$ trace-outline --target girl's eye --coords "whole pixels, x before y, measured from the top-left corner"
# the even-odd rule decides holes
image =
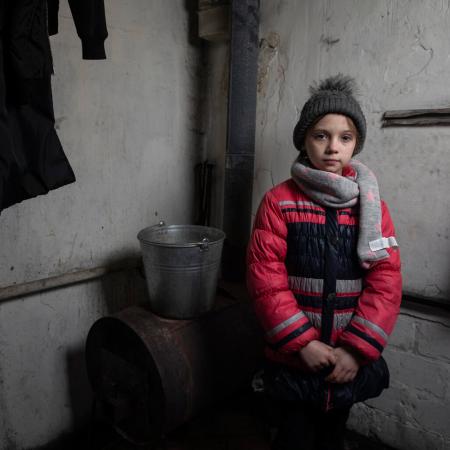
[[[325,133],[316,133],[315,135],[314,133],[314,138],[318,140],[322,140],[326,139],[326,137]]]
[[[342,140],[346,143],[353,141],[353,136],[351,135],[344,135],[343,137],[342,135]]]

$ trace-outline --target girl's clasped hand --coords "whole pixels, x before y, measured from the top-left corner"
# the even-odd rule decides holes
[[[332,372],[326,377],[326,381],[339,384],[353,381],[357,374],[360,365],[359,357],[352,351],[343,347],[334,348],[318,340],[313,340],[299,351],[299,356],[301,361],[309,371],[315,373],[328,367],[333,366]]]

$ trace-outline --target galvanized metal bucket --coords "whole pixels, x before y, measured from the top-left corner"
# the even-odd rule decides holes
[[[193,318],[212,309],[215,298],[223,244],[225,233],[220,229],[203,226],[191,225],[166,225],[162,222],[158,225],[149,227],[140,231],[138,235],[143,255],[144,266],[151,307],[154,312],[163,317],[178,319],[184,319]]]

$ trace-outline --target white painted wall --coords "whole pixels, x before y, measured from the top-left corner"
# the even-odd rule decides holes
[[[450,397],[450,349],[448,344],[450,336],[450,314],[428,307],[402,308],[398,322],[384,355],[390,369],[391,377],[390,387],[380,397],[355,406],[350,417],[349,426],[361,433],[380,440],[397,449],[418,450],[450,450],[450,417],[449,413]]]
[[[361,89],[360,100],[368,122],[367,141],[359,159],[368,164],[378,176],[382,196],[387,201],[397,228],[404,266],[405,290],[418,295],[450,299],[450,198],[447,194],[450,187],[449,127],[380,129],[380,120],[384,110],[448,107],[450,100],[448,77],[450,66],[450,45],[447,38],[450,27],[449,2],[440,0],[425,2],[401,0],[391,1],[349,0],[327,1],[263,0],[260,33],[262,39],[255,172],[254,209],[266,190],[288,177],[290,166],[297,153],[292,143],[292,131],[304,103],[308,97],[308,87],[313,81],[341,72],[355,77]]]
[[[106,2],[109,36],[106,42],[107,61],[81,61],[81,44],[77,36],[67,1],[61,1],[59,34],[51,39],[55,70],[53,81],[54,107],[61,141],[77,177],[76,183],[5,210],[0,217],[0,238],[2,243],[0,271],[0,287],[7,285],[64,273],[75,268],[94,267],[138,252],[138,243],[135,237],[140,229],[164,219],[168,223],[176,223],[191,218],[193,197],[193,167],[201,157],[201,149],[197,145],[197,68],[198,50],[188,44],[188,15],[183,0],[159,1],[114,0]]]
[[[193,165],[202,158],[203,147],[199,139],[197,51],[188,45],[187,19],[184,0],[111,0],[106,2],[109,32],[107,61],[81,61],[81,48],[65,1],[61,1],[61,34],[51,39],[55,61],[54,98],[60,137],[77,176],[77,183],[7,209],[0,217],[0,287],[62,273],[69,270],[98,266],[138,254],[137,231],[163,218],[170,224],[192,219]],[[291,143],[291,133],[312,81],[340,71],[354,75],[362,87],[361,101],[369,123],[368,141],[360,158],[374,169],[397,226],[404,264],[405,288],[416,294],[449,299],[448,182],[450,129],[442,128],[380,130],[379,123],[382,112],[389,109],[448,106],[449,39],[449,5],[447,0],[414,1],[398,0],[262,0],[260,67],[254,201],[254,210],[265,190],[289,176],[289,168],[297,153]],[[90,402],[82,352],[87,331],[96,318],[146,298],[141,281],[131,272],[0,304],[0,449],[30,449],[44,444],[88,420]],[[402,449],[450,449],[449,418],[450,372],[450,317],[439,310],[404,308],[386,356],[392,370],[392,387],[381,398],[355,408],[350,426]],[[221,171],[226,132],[227,45],[217,44],[209,46],[208,100],[204,144],[209,158],[218,164],[214,212],[216,225],[221,225]]]
[[[340,72],[354,76],[360,86],[361,94],[360,100],[368,122],[367,142],[359,159],[371,167],[378,176],[382,196],[388,203],[396,227],[402,255],[405,291],[418,295],[450,301],[450,242],[449,238],[450,200],[450,127],[380,129],[380,120],[384,110],[448,107],[450,102],[449,76],[450,68],[450,6],[448,0],[432,0],[425,2],[412,0],[261,0],[260,44],[255,174],[253,207],[255,211],[264,193],[274,185],[289,177],[290,166],[298,153],[292,143],[292,131],[304,103],[308,97],[308,86],[314,81]],[[440,309],[403,307],[397,328],[385,353],[392,372],[391,389],[377,399],[355,407],[350,422],[351,427],[400,449],[450,449],[450,352],[450,315]]]
[[[99,318],[146,299],[145,287],[142,279],[135,272],[121,272],[104,278],[14,300],[0,304],[0,450],[34,449],[64,438],[69,432],[80,431],[85,435],[85,429],[91,420],[92,402],[91,390],[86,371],[84,349],[87,334],[94,321]],[[80,439],[87,445],[87,437]]]
[[[106,45],[108,59],[104,61],[81,61],[81,44],[77,36],[67,3],[61,2],[59,35],[51,38],[55,69],[53,80],[54,103],[60,138],[77,177],[77,182],[5,210],[0,217],[0,287],[60,274],[77,269],[107,265],[138,254],[137,232],[163,219],[168,223],[190,223],[193,218],[194,165],[202,159],[202,148],[197,130],[199,121],[198,68],[199,49],[190,46],[188,36],[188,14],[185,0],[112,0],[105,2],[109,35]],[[142,281],[137,274],[125,272],[94,281],[6,302],[0,305],[0,449],[11,450],[36,448],[85,423],[90,417],[89,388],[85,373],[83,349],[87,331],[96,319],[131,303],[146,300]]]

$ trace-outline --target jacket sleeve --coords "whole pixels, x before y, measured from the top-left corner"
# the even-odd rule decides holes
[[[291,353],[297,351],[314,339],[319,339],[319,334],[299,307],[293,294],[288,285],[288,276],[285,261],[287,250],[287,228],[279,206],[272,193],[268,192],[265,196],[257,212],[247,254],[247,284],[257,317],[265,332],[266,341],[271,348],[282,353]]]
[[[83,59],[105,59],[106,55],[104,45],[104,41],[108,35],[107,31],[104,4],[104,0],[69,0],[69,4],[75,24],[78,35],[82,43],[82,55]]]
[[[47,0],[47,4],[48,18],[47,23],[49,36],[52,36],[58,33],[58,29],[59,25],[58,21],[59,1],[60,0]]]
[[[367,272],[364,279],[363,291],[359,299],[358,306],[349,324],[338,340],[338,344],[352,347],[368,361],[372,361],[379,358],[395,325],[399,311],[402,295],[402,286],[400,254],[398,249],[388,248],[389,257],[374,264]],[[382,237],[395,237],[395,230],[386,204],[382,201]]]
[[[108,35],[107,31],[104,4],[104,0],[69,0],[69,4],[72,14],[78,35],[82,43],[82,55],[83,59],[105,59],[106,57],[104,46],[104,42]],[[48,12],[48,32],[50,36],[54,35],[58,33],[58,22],[59,0],[47,0]]]

